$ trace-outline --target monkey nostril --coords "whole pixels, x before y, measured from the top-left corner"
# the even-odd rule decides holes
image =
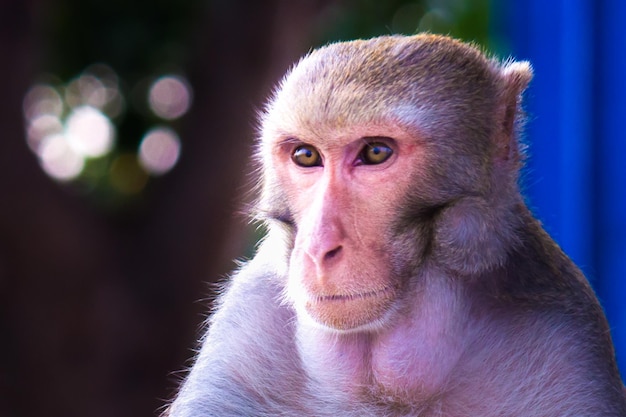
[[[334,249],[327,252],[324,256],[324,260],[328,261],[334,258],[341,252],[342,248],[342,246],[339,246]]]

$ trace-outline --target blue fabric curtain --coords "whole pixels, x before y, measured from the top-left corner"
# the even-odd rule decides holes
[[[606,311],[611,327],[622,375],[626,377],[626,0],[537,0],[519,1],[493,0],[492,33],[504,52],[518,59],[531,61],[535,71],[535,76],[525,97],[525,108],[529,116],[525,137],[530,152],[524,179],[524,186],[530,206],[548,231],[568,254],[584,271],[594,287]]]

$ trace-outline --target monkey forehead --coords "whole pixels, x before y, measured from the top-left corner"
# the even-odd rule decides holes
[[[285,77],[267,107],[262,122],[264,128],[285,131],[324,126],[343,127],[347,125],[374,124],[390,120],[409,125],[416,124],[422,131],[446,124],[455,125],[460,117],[466,125],[472,118],[479,123],[493,111],[497,94],[498,68],[496,63],[486,57],[476,48],[447,37],[432,35],[418,35],[410,37],[392,36],[332,44],[317,50],[302,59]]]

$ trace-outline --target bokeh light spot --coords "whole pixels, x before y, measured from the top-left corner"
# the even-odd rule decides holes
[[[116,148],[116,141],[127,142],[135,135],[124,130],[117,131],[123,121],[117,119],[125,112],[126,99],[122,91],[118,74],[108,64],[96,63],[87,67],[79,74],[68,81],[64,81],[52,75],[46,76],[45,81],[33,85],[24,96],[23,107],[27,143],[32,152],[36,155],[44,172],[54,179],[63,182],[76,180],[80,183],[81,189],[90,192],[102,191],[102,187],[111,187],[106,193],[114,190],[116,194],[134,195],[141,192],[147,184],[151,175],[161,175],[172,169],[179,159],[181,142],[174,130],[166,127],[153,128],[143,137],[137,151],[120,153]],[[166,75],[156,79],[145,79],[131,91],[142,91],[133,97],[139,98],[142,106],[138,108],[144,116],[147,104],[155,115],[163,119],[174,120],[185,114],[191,106],[192,91],[186,78],[176,75]]]
[[[437,8],[433,8],[423,15],[419,23],[418,27],[418,31],[423,32],[441,33],[445,33],[450,27],[450,18],[445,10]]]
[[[52,86],[43,84],[39,84],[32,87],[27,93],[23,101],[23,109],[26,120],[29,121],[41,115],[47,114],[59,117],[62,115],[64,108],[63,100],[57,90]]]
[[[27,142],[30,148],[33,152],[38,153],[38,150],[42,142],[46,137],[62,133],[63,129],[63,125],[61,121],[57,116],[49,114],[42,114],[30,120],[27,129]]]
[[[115,158],[110,168],[109,177],[111,185],[120,193],[129,195],[141,192],[146,185],[148,180],[148,175],[138,163],[136,155],[131,153],[124,153]]]
[[[179,138],[173,130],[167,128],[162,127],[151,130],[145,135],[140,144],[139,151],[139,160],[141,165],[151,174],[160,175],[172,169],[179,159],[181,145]]]
[[[112,117],[116,117],[123,111],[124,105],[124,100],[119,88],[117,74],[108,66],[104,64],[94,64],[87,69],[79,76],[70,81],[65,89],[65,100],[68,106],[72,108],[82,106],[90,106],[98,109]]]
[[[69,145],[65,137],[60,134],[56,134],[44,138],[38,150],[38,154],[41,166],[48,175],[58,180],[63,181],[71,180],[80,175],[84,166],[84,160],[81,155],[77,154]]]
[[[191,89],[188,83],[182,77],[176,76],[163,76],[155,81],[150,87],[148,95],[148,101],[151,109],[158,117],[169,120],[178,118],[185,114],[190,108],[192,95]]]
[[[419,23],[423,13],[423,8],[418,3],[409,3],[399,8],[395,13],[392,19],[391,27],[393,33],[399,33],[412,34],[416,33]]]
[[[67,117],[65,133],[71,147],[78,153],[87,157],[99,157],[109,152],[112,149],[115,133],[114,127],[108,118],[101,112],[97,109],[89,106],[82,106],[73,110],[73,112]]]
[[[69,83],[65,91],[65,102],[71,107],[77,107],[83,105],[87,105],[98,108],[102,108],[105,104],[107,100],[106,90],[102,82],[97,78],[90,74],[83,74]]]

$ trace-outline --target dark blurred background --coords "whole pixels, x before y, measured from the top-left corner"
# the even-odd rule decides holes
[[[295,59],[313,47],[331,41],[394,33],[437,32],[476,42],[500,56],[531,60],[537,74],[525,98],[529,119],[525,136],[530,156],[523,180],[529,203],[549,231],[587,274],[607,310],[622,369],[626,366],[626,210],[626,135],[622,126],[626,116],[626,3],[619,0],[553,2],[534,0],[524,2],[443,0],[204,0],[2,0],[0,10],[0,417],[153,417],[173,394],[189,363],[215,288],[235,265],[232,259],[250,256],[259,233],[241,210],[252,199],[248,190],[255,177],[248,163],[255,134],[255,115],[274,84]]]

